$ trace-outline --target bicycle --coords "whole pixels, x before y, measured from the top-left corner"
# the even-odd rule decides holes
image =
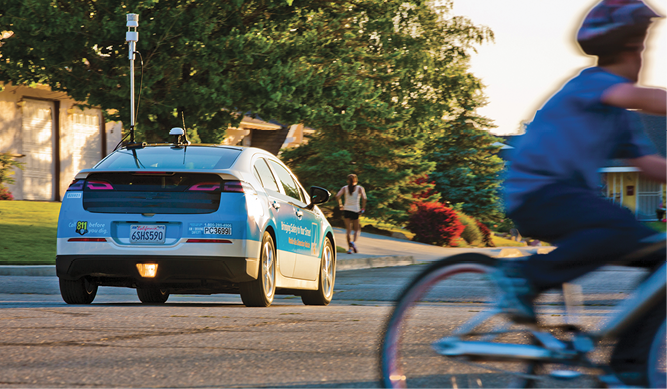
[[[579,310],[583,304],[582,295],[575,284],[564,287],[567,314],[565,323],[554,322],[564,316],[556,314],[539,315],[539,324],[517,324],[509,320],[494,303],[490,309],[476,308],[479,303],[492,303],[494,299],[470,297],[460,294],[443,300],[439,293],[445,290],[452,292],[464,284],[478,294],[500,291],[496,284],[504,279],[501,271],[496,268],[498,260],[482,254],[466,253],[442,259],[432,264],[413,279],[400,295],[388,320],[381,340],[380,355],[381,382],[384,387],[424,386],[429,387],[555,387],[574,384],[577,379],[579,387],[626,387],[604,361],[615,336],[665,298],[666,270],[664,263],[635,289],[633,295],[619,303],[608,321],[598,328],[585,331]],[[650,387],[666,388],[667,357],[665,350],[666,336],[665,321],[653,337],[647,370]],[[461,310],[480,312],[458,325],[447,335],[441,334],[448,329],[442,325],[441,315],[443,310],[451,317],[468,313]],[[665,250],[665,234],[656,234],[648,247],[623,259],[635,259],[659,249]],[[589,370],[594,374],[583,374]]]

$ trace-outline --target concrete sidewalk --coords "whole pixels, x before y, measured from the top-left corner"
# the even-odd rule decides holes
[[[552,251],[556,247],[506,247],[484,248],[456,248],[442,247],[379,235],[362,232],[356,243],[359,253],[355,254],[338,253],[338,270],[347,270],[347,264],[358,264],[357,259],[365,258],[369,261],[369,266],[360,268],[395,266],[401,266],[407,264],[430,262],[461,253],[480,253],[495,257],[518,257],[531,255],[537,253],[546,253]],[[337,246],[347,247],[344,228],[334,228],[334,232]],[[401,264],[393,265],[394,261]],[[350,267],[351,270],[358,267]],[[384,263],[388,265],[379,266]]]
[[[495,257],[517,257],[530,255],[536,253],[545,253],[551,251],[555,247],[467,248],[452,248],[440,247],[401,239],[362,232],[357,242],[357,246],[360,252],[356,254],[337,253],[337,270],[341,271],[410,265],[420,263],[430,262],[461,253],[480,253]],[[55,266],[0,266],[0,276],[55,276]],[[340,228],[334,228],[335,237],[337,246],[346,247],[345,230]]]

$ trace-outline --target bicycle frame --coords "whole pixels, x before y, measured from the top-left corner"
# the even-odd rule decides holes
[[[665,296],[667,283],[666,270],[666,264],[664,264],[639,286],[631,296],[618,305],[619,311],[614,314],[600,330],[590,335],[596,339],[601,339],[607,337],[613,337],[617,335],[629,325],[639,318],[643,314],[660,300],[660,298]]]
[[[488,311],[477,316],[466,324],[453,336],[440,339],[431,345],[438,354],[450,357],[458,357],[477,358],[487,360],[529,360],[545,362],[564,362],[574,360],[594,348],[593,342],[609,337],[614,337],[658,302],[665,295],[667,283],[666,277],[667,266],[665,263],[639,286],[632,296],[617,306],[621,309],[613,315],[600,330],[589,334],[583,333],[574,342],[574,350],[547,332],[541,331],[537,328],[531,329],[532,334],[543,346],[535,345],[501,344],[483,341],[462,341],[458,336],[470,334],[472,330],[488,318],[500,312],[496,310]]]

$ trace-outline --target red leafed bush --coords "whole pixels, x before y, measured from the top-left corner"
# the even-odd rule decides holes
[[[415,234],[414,240],[420,242],[441,245],[450,244],[460,236],[465,227],[460,222],[455,211],[438,202],[417,202],[412,206],[409,220],[407,226],[408,230]]]
[[[12,194],[6,187],[0,186],[0,200],[12,200],[14,199]]]
[[[476,221],[479,228],[482,233],[483,237],[483,243],[488,247],[495,247],[495,246],[492,239],[492,233],[490,229],[487,226],[482,223],[478,221]]]

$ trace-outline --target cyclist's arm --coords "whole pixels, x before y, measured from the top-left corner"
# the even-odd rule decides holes
[[[622,108],[640,110],[647,113],[659,115],[667,115],[667,93],[664,89],[640,87],[634,84],[628,83],[622,83],[613,86],[604,92],[602,96],[602,102],[606,104]]]
[[[649,155],[629,160],[631,164],[642,170],[642,174],[653,180],[664,183],[667,183],[667,160],[659,155],[655,154],[653,155]]]

